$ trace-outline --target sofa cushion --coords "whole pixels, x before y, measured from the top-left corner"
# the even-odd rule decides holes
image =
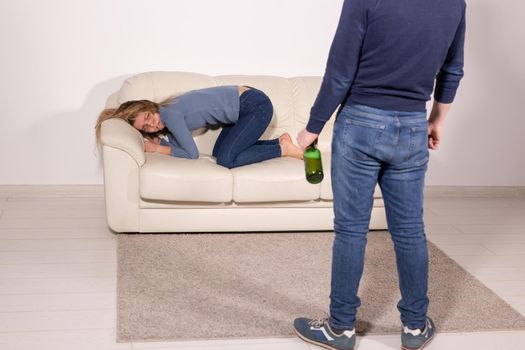
[[[268,160],[263,162],[232,169],[234,181],[233,190],[233,200],[237,203],[273,202],[294,201],[307,201],[319,199],[319,191],[320,185],[311,185],[305,180],[304,163],[300,160],[284,157]]]
[[[159,154],[146,153],[147,160],[143,167],[140,168],[140,194],[142,198],[151,200],[195,202],[230,202],[232,199],[233,183],[233,179],[231,171],[223,167],[216,164],[214,160],[207,157],[200,158],[195,160],[191,159],[176,158]]]

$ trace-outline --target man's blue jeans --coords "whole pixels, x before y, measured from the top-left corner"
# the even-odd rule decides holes
[[[387,111],[359,105],[345,106],[336,120],[332,144],[332,156],[331,173],[334,198],[334,222],[335,236],[333,251],[330,314],[330,323],[337,328],[350,329],[354,327],[357,309],[360,305],[360,299],[357,295],[364,264],[364,258],[375,185],[379,183],[385,205],[388,227],[394,244],[401,296],[398,306],[403,324],[412,329],[424,327],[429,300],[427,296],[428,282],[428,252],[423,220],[423,190],[428,161],[427,141],[428,137],[426,114],[421,112],[403,112]]]

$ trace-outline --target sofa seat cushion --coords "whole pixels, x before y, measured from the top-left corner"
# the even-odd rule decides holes
[[[306,181],[304,171],[304,164],[301,160],[285,157],[269,160],[237,168],[231,170],[234,178],[233,193],[233,200],[237,203],[241,203],[305,201],[318,200],[319,198],[320,185],[311,185]]]
[[[194,160],[190,159],[177,158],[153,153],[146,153],[147,160],[144,165],[140,168],[140,194],[143,199],[179,202],[231,202],[233,189],[233,179],[231,171],[221,166],[217,165],[213,159],[205,157]]]
[[[324,178],[321,184],[320,193],[320,197],[322,200],[333,201],[333,195],[331,179],[331,154],[323,152],[321,156],[322,158]],[[382,196],[381,191],[379,185],[376,185],[373,197],[376,198],[381,198]]]

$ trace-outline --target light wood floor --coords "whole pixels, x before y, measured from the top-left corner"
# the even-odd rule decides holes
[[[127,349],[242,350],[297,350],[320,349],[293,338],[286,338],[160,343],[115,343],[116,306],[116,237],[106,229],[103,199],[98,195],[90,197],[88,192],[81,198],[68,198],[67,193],[51,198],[48,193],[36,194],[27,193],[11,198],[9,192],[0,192],[0,350],[30,349],[35,350],[87,349],[92,350]],[[426,201],[427,236],[432,241],[520,312],[525,315],[525,198],[465,198],[443,199],[432,198]],[[525,331],[439,334],[428,349],[499,349],[522,350],[525,343]],[[399,336],[369,336],[358,339],[359,349],[399,349]]]

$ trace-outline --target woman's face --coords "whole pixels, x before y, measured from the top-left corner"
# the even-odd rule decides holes
[[[159,113],[147,112],[139,112],[136,116],[133,126],[138,130],[147,133],[153,133],[157,132],[161,130],[165,127],[160,118]]]

